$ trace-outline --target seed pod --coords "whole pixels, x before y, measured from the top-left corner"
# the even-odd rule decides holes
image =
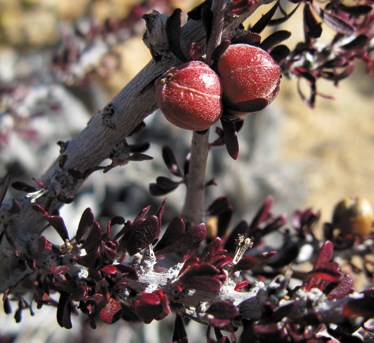
[[[168,121],[181,128],[196,131],[202,131],[207,129],[220,119],[222,112],[222,100],[221,102],[222,91],[221,82],[217,74],[205,63],[198,61],[191,61],[181,65],[170,69],[159,79],[155,82],[156,102]]]
[[[332,222],[334,226],[340,230],[342,234],[356,234],[362,237],[366,236],[371,230],[373,225],[374,216],[374,212],[372,207],[370,203],[367,199],[356,197],[349,197],[342,200],[335,206],[333,214]]]
[[[261,110],[271,103],[278,94],[281,75],[281,70],[279,66],[267,52],[261,48],[245,44],[234,44],[229,46],[219,58],[217,66],[218,73],[222,79],[223,95],[224,99],[229,107],[240,115]]]

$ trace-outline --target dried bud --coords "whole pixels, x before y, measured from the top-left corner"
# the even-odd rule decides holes
[[[168,121],[181,128],[196,131],[202,131],[207,129],[220,119],[222,111],[222,104],[221,97],[222,93],[221,82],[218,76],[207,64],[197,61],[190,61],[180,66],[174,67],[167,71],[155,84],[156,100],[158,106],[164,114]]]
[[[263,109],[272,102],[279,92],[281,73],[280,67],[266,51],[258,47],[245,44],[234,44],[229,46],[219,58],[217,66],[218,72],[222,79],[223,95],[228,107],[242,115],[250,112],[254,112]]]

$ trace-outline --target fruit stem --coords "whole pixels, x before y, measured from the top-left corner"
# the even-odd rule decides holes
[[[186,221],[188,223],[192,225],[201,223],[203,220],[205,193],[205,177],[207,161],[209,150],[208,140],[209,136],[209,129],[202,133],[193,132],[191,147],[191,155],[189,169],[186,182],[187,190],[185,198],[185,201],[182,212],[182,216]]]
[[[205,194],[205,178],[207,161],[209,150],[208,140],[209,136],[209,129],[203,133],[194,132],[192,138],[191,155],[190,164],[186,182],[187,190],[185,198],[185,201],[182,212],[182,216],[188,223],[192,225],[201,223],[203,221]],[[208,65],[212,65],[211,57],[214,50],[221,42],[224,25],[224,12],[227,0],[213,0],[212,6],[213,18],[212,31],[207,48],[207,61]]]

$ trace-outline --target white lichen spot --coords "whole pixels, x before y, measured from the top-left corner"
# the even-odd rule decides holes
[[[81,279],[86,279],[88,277],[89,273],[87,268],[83,267],[81,267],[80,271],[78,273],[78,278]]]
[[[302,263],[307,261],[311,259],[314,250],[311,244],[306,244],[302,246],[297,257],[297,263]]]

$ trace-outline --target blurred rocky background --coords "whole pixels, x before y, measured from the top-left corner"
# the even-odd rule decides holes
[[[58,141],[66,141],[78,134],[85,126],[90,117],[102,108],[151,58],[142,41],[144,26],[141,16],[153,9],[169,14],[177,6],[186,12],[198,4],[197,0],[62,0],[0,0],[0,181],[7,176],[30,183],[32,177],[39,178],[59,153]],[[374,159],[374,80],[359,62],[353,76],[336,86],[319,80],[318,91],[326,96],[334,96],[334,100],[319,96],[314,110],[306,106],[297,93],[296,81],[283,78],[280,95],[265,112],[248,116],[240,135],[240,155],[237,161],[231,160],[223,147],[213,148],[208,168],[208,179],[214,176],[217,186],[209,187],[207,205],[217,196],[227,195],[235,208],[235,215],[232,225],[242,218],[248,220],[269,193],[275,196],[274,212],[283,212],[291,216],[294,210],[310,207],[323,213],[321,222],[330,220],[333,207],[342,198],[349,196],[362,196],[374,203]],[[147,128],[128,142],[151,142],[148,152],[155,160],[143,162],[132,162],[123,168],[115,168],[106,174],[96,173],[87,180],[73,204],[64,207],[61,213],[73,233],[85,207],[91,207],[98,218],[104,220],[119,214],[131,220],[140,209],[151,203],[155,211],[162,199],[149,195],[148,185],[161,175],[170,176],[161,159],[161,147],[165,144],[172,146],[181,165],[188,152],[191,133],[171,126],[158,111],[146,119]],[[75,328],[69,331],[58,328],[55,318],[55,310],[43,308],[31,319],[25,317],[21,324],[15,324],[13,317],[0,312],[0,342],[160,342],[171,341],[172,318],[161,325],[154,323],[145,327],[138,324],[117,323],[113,326],[104,326],[92,331],[77,318]],[[184,186],[168,196],[166,221],[178,213],[183,204]],[[292,34],[288,44],[292,47],[303,38],[301,13],[285,24]],[[190,342],[201,342],[201,332],[193,329],[193,325],[188,327]],[[16,192],[9,192],[8,197],[23,195]],[[327,28],[323,35],[332,35]],[[213,128],[211,140],[215,138]]]

